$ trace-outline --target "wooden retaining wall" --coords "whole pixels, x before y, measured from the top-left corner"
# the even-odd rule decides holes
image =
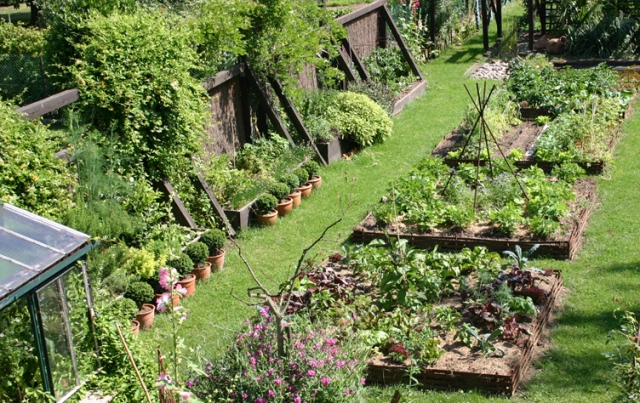
[[[447,390],[452,391],[463,390],[467,391],[475,390],[490,394],[495,394],[512,396],[523,379],[531,362],[535,348],[549,319],[562,288],[562,276],[560,271],[555,270],[555,281],[549,294],[547,302],[539,314],[537,323],[533,329],[530,336],[522,350],[521,359],[513,366],[509,375],[498,375],[494,374],[439,370],[426,367],[420,373],[414,374],[422,389]],[[369,364],[366,384],[377,384],[388,385],[402,383],[409,383],[407,368],[402,366],[390,367]]]

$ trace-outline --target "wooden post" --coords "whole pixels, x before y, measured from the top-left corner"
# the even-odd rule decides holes
[[[350,81],[354,82],[357,81],[356,76],[348,62],[348,59],[344,52],[342,48],[338,48],[338,55],[337,59],[339,67],[345,74],[345,81]]]
[[[429,9],[429,17],[428,15],[429,21],[430,39],[432,43],[433,41],[433,46],[435,46],[436,38],[436,21],[435,17],[436,11],[436,1],[438,0],[430,0]]]
[[[547,33],[546,28],[546,19],[547,15],[546,12],[546,6],[547,0],[541,0],[540,5],[541,11],[540,15],[541,27],[541,34],[544,35]]]
[[[528,8],[528,22],[529,26],[528,39],[528,47],[531,52],[534,50],[534,5],[533,0],[527,0]]]
[[[503,37],[502,16],[502,0],[495,0],[495,14],[497,29],[497,35],[498,39]]]
[[[156,184],[156,188],[162,192],[167,197],[171,204],[172,212],[176,220],[182,225],[196,230],[197,226],[178,195],[168,180],[164,180]]]
[[[250,86],[253,88],[261,105],[264,109],[271,122],[275,127],[278,134],[288,139],[289,143],[294,147],[295,143],[284,124],[281,120],[278,114],[269,101],[268,95],[253,73],[248,63],[245,67],[245,74]]]
[[[344,51],[349,57],[354,64],[359,74],[361,79],[369,83],[370,78],[365,66],[360,59],[357,54],[352,48],[347,38],[343,38],[342,44]]]
[[[486,0],[480,0],[481,4],[481,17],[482,21],[483,41],[483,46],[485,52],[489,50],[489,31],[488,33],[489,27],[488,14]]]
[[[380,10],[384,17],[394,38],[398,44],[403,55],[410,67],[415,76],[417,76],[420,80],[424,80],[421,72],[418,66],[414,60],[399,31],[386,5],[383,5]]]
[[[24,115],[24,119],[34,119],[45,114],[53,111],[77,101],[79,98],[79,93],[78,88],[64,91],[41,100],[27,105],[15,110],[16,113]]]
[[[274,91],[285,111],[285,112],[302,138],[308,141],[315,151],[323,165],[327,165],[327,163],[322,156],[316,146],[311,136],[303,122],[294,105],[285,94],[279,83],[274,78],[269,78],[269,81]]]
[[[386,22],[383,16],[379,13],[378,14],[378,34],[377,47],[382,48],[386,48],[387,46],[387,35]]]
[[[228,232],[228,236],[235,236],[236,232],[229,223],[225,213],[211,189],[208,184],[202,176],[198,174],[197,179],[194,183],[195,185],[206,193],[212,206],[220,219],[224,224]]]

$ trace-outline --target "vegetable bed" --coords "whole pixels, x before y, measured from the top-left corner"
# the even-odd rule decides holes
[[[406,239],[410,245],[423,249],[429,249],[437,246],[444,251],[458,251],[466,247],[484,246],[490,250],[499,252],[518,244],[527,247],[540,244],[540,253],[548,257],[562,259],[573,259],[581,246],[583,232],[596,201],[596,180],[585,178],[581,179],[571,178],[572,167],[563,166],[555,171],[556,177],[547,178],[540,168],[532,167],[518,172],[516,178],[506,171],[504,160],[493,161],[494,172],[502,168],[502,172],[491,178],[489,166],[480,167],[481,182],[479,187],[477,212],[473,210],[475,167],[468,164],[462,164],[456,170],[448,187],[444,190],[451,174],[450,169],[437,158],[427,158],[419,167],[411,171],[410,175],[393,184],[392,190],[382,201],[352,232],[352,241],[356,243],[367,243],[373,240],[400,237]],[[528,200],[522,196],[518,181],[528,193]]]

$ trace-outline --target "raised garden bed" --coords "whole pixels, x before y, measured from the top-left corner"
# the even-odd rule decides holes
[[[549,319],[562,288],[562,276],[560,271],[554,271],[552,283],[548,292],[548,299],[536,317],[535,323],[532,327],[530,336],[521,348],[513,344],[509,347],[518,351],[505,370],[504,365],[499,369],[487,362],[483,369],[462,371],[458,369],[453,369],[452,361],[446,363],[440,363],[446,356],[441,357],[433,366],[423,368],[412,376],[420,383],[419,387],[424,389],[447,390],[475,390],[490,394],[513,395],[526,374],[536,346]],[[378,360],[369,363],[367,377],[367,384],[380,384],[387,385],[410,382],[406,366],[401,365],[385,364]],[[480,363],[471,364],[468,357],[463,354],[458,355],[453,360],[458,362],[456,367],[481,367]],[[490,361],[491,358],[481,358],[477,361],[484,360]],[[496,358],[492,360],[502,360]]]
[[[590,215],[596,205],[596,181],[592,179],[580,179],[574,186],[574,192],[577,198],[571,204],[571,212],[569,216],[563,223],[564,233],[556,239],[536,239],[529,236],[517,237],[501,237],[493,232],[490,227],[476,226],[472,229],[439,231],[433,231],[429,233],[420,233],[414,226],[395,223],[387,225],[382,228],[378,225],[373,213],[369,213],[362,222],[355,227],[350,239],[355,243],[367,244],[376,239],[387,240],[387,233],[389,237],[406,239],[411,246],[421,249],[432,249],[437,246],[441,251],[459,251],[465,248],[472,248],[482,246],[493,252],[501,252],[512,248],[516,245],[520,245],[524,249],[528,249],[539,243],[538,253],[550,258],[563,259],[574,259],[582,244],[583,233]]]
[[[561,163],[548,161],[540,161],[535,158],[534,147],[536,142],[544,128],[531,121],[526,121],[505,134],[499,142],[500,147],[505,156],[509,155],[513,149],[520,148],[524,153],[526,158],[514,162],[515,166],[520,169],[528,168],[535,165],[543,169],[546,173],[550,173],[554,167]],[[464,163],[477,164],[477,159],[459,158],[451,158],[447,156],[449,152],[460,149],[464,145],[465,133],[463,129],[459,127],[444,137],[436,147],[432,155],[442,157],[447,165],[454,167]],[[590,162],[576,162],[587,174],[594,175],[602,174],[606,165],[602,160]],[[606,147],[607,151],[612,151],[615,147],[620,137],[620,125],[613,135],[609,140]],[[548,116],[539,109],[534,109],[541,114],[536,116]],[[486,159],[481,159],[479,163],[483,166],[487,164]],[[501,158],[499,152],[495,151],[493,158]],[[534,113],[528,116],[534,116]]]
[[[413,83],[413,85],[405,89],[401,95],[395,100],[391,116],[395,116],[403,110],[406,105],[414,100],[425,92],[427,86],[427,82],[423,80],[418,80]]]
[[[354,150],[357,146],[357,144],[351,140],[347,139],[343,139],[339,137],[335,137],[332,141],[328,142],[317,142],[316,146],[320,154],[328,164],[336,161],[342,158],[343,154],[347,154]]]
[[[255,201],[255,199],[250,202],[242,207],[238,209],[224,209],[224,212],[230,224],[234,230],[246,230],[249,226],[251,221],[255,218],[253,213],[251,207]]]

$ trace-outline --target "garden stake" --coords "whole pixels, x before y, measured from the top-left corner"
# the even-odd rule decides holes
[[[115,326],[120,339],[124,346],[126,352],[131,363],[133,367],[137,377],[145,393],[146,398],[148,403],[152,403],[149,393],[143,380],[136,365],[131,353],[119,327],[119,323],[116,323]]]

